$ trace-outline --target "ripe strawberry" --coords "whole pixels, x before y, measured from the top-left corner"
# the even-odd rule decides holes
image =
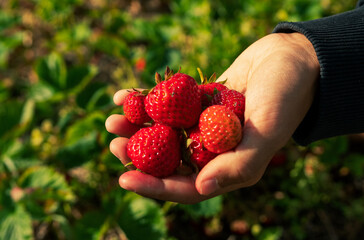
[[[198,122],[199,116],[202,110],[201,105],[201,100],[200,91],[196,82],[191,76],[181,73],[177,73],[173,75],[166,70],[166,80],[159,82],[146,97],[145,105],[148,115],[155,121],[172,127],[185,128],[190,128]]]
[[[180,144],[180,140],[177,132],[170,127],[160,124],[156,124],[151,127],[143,128],[141,129],[131,137],[127,145],[127,154],[135,167],[144,172],[159,178],[166,177],[172,174],[180,164],[181,157]]]
[[[145,110],[145,107],[144,102],[146,97],[140,92],[134,91],[136,92],[131,92],[126,98],[123,105],[123,108],[125,116],[130,122],[134,124],[141,125],[152,120],[149,116]]]
[[[187,132],[190,139],[192,139],[190,146],[192,153],[190,157],[191,162],[197,165],[199,169],[201,169],[211,160],[217,156],[217,154],[212,152],[211,152],[204,147],[202,143],[200,130],[198,126],[196,126]]]
[[[219,154],[235,148],[242,139],[242,126],[240,121],[236,114],[225,106],[221,105],[214,105],[205,109],[202,113],[200,117],[199,123],[199,127],[201,132],[201,136],[204,147],[210,151]]]
[[[222,84],[225,82],[216,82],[216,75],[214,72],[212,75],[208,80],[206,76],[204,76],[200,68],[197,68],[198,71],[200,76],[201,81],[201,85],[199,85],[199,87],[201,94],[202,107],[205,108],[211,105],[211,100],[216,92],[218,92],[229,89],[224,85]]]
[[[217,93],[228,89],[226,86],[220,83],[215,82],[213,83],[209,83],[201,85],[199,85],[199,88],[201,92],[202,104],[203,107],[207,107],[211,105],[211,101],[213,98],[215,92],[217,92]]]
[[[229,89],[222,91],[215,94],[211,102],[211,105],[224,105],[235,113],[241,121],[242,122],[244,122],[245,101],[245,98],[243,94],[235,90]]]

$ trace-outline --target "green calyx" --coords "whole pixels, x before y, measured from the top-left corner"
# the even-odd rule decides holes
[[[182,147],[182,164],[185,166],[189,167],[194,173],[198,173],[199,169],[198,169],[197,165],[192,162],[191,159],[192,150],[190,146],[192,144],[193,140],[190,138],[188,138],[188,136],[187,132],[183,129],[181,131],[182,138],[183,136],[182,144],[181,149]]]
[[[217,79],[215,71],[212,75],[211,75],[209,79],[207,79],[207,77],[203,74],[201,69],[199,68],[197,68],[197,70],[199,74],[201,82],[201,85],[203,85],[211,83],[215,83]],[[218,83],[224,84],[226,83],[227,79],[223,80],[225,81],[221,81]]]
[[[147,96],[148,94],[151,90],[152,89],[147,89],[141,90],[134,88],[131,89],[133,90],[126,90],[131,93],[132,92],[137,92],[136,96]]]
[[[199,68],[197,68],[197,70],[199,74],[201,82],[202,85],[210,83],[212,83],[216,82],[216,74],[215,72],[211,75],[209,79],[207,79],[207,77],[203,75],[202,70]]]
[[[166,81],[170,79],[174,74],[173,70],[170,69],[169,66],[167,66],[164,74],[164,80],[163,80],[161,76],[157,71],[155,74],[155,80],[156,84],[158,84],[162,82],[163,81]],[[180,67],[177,73],[180,73],[181,68]]]

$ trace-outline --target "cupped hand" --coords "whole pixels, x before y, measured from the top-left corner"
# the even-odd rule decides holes
[[[176,175],[161,179],[136,171],[128,171],[120,176],[119,183],[122,188],[135,192],[146,197],[182,203],[196,203],[221,194],[241,188],[253,185],[261,179],[270,160],[275,153],[286,144],[306,114],[312,103],[319,74],[319,64],[313,47],[309,41],[300,33],[280,34],[270,34],[254,43],[243,52],[223,74],[219,77],[218,82],[227,79],[226,87],[242,92],[246,98],[245,121],[243,131],[243,138],[239,145],[232,151],[221,154],[211,161],[196,175]],[[131,124],[123,115],[111,115],[106,122],[107,131],[121,136],[112,141],[110,145],[111,152],[125,164],[130,161],[126,153],[126,147],[128,140],[139,128]],[[114,95],[114,103],[121,106],[129,91],[121,90]]]

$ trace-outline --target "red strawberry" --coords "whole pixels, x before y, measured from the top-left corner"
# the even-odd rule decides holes
[[[210,106],[211,104],[211,100],[215,93],[216,92],[218,92],[229,89],[224,85],[223,86],[224,81],[220,83],[216,82],[216,75],[214,72],[212,75],[208,80],[206,76],[204,76],[200,68],[197,68],[198,71],[200,76],[201,84],[199,87],[201,93],[201,97],[202,105],[204,108]]]
[[[201,169],[211,160],[217,156],[217,154],[209,151],[203,146],[201,138],[201,134],[198,126],[196,126],[188,131],[188,135],[190,139],[192,139],[190,146],[192,153],[190,157],[191,162],[197,165],[199,169]]]
[[[215,83],[209,83],[201,85],[199,85],[199,88],[201,92],[202,105],[203,107],[207,107],[211,105],[211,101],[214,95],[214,92],[218,92],[217,93],[228,89],[226,86],[220,83],[213,82]]]
[[[203,111],[200,117],[199,126],[201,132],[201,136],[204,147],[210,151],[216,153],[222,153],[232,149],[236,147],[242,138],[242,126],[240,121],[236,114],[225,106],[221,105],[215,105],[207,108]]]
[[[145,107],[144,102],[146,97],[140,92],[134,91],[136,92],[131,92],[126,98],[123,105],[123,108],[125,116],[130,122],[134,124],[141,125],[152,120],[149,116],[145,110]]]
[[[243,94],[235,90],[229,89],[222,91],[215,94],[211,102],[211,105],[224,105],[235,113],[241,121],[242,122],[244,122],[245,101],[245,98]]]
[[[145,70],[146,66],[146,59],[144,58],[141,58],[137,59],[135,63],[135,67],[138,72],[143,72]]]
[[[155,121],[172,127],[185,128],[190,128],[198,122],[199,116],[202,110],[201,105],[201,100],[200,91],[196,82],[191,76],[181,73],[177,73],[171,76],[167,73],[168,69],[166,72],[166,80],[157,84],[147,96],[145,102],[147,114]]]
[[[154,126],[141,129],[131,137],[127,145],[127,156],[131,159],[134,166],[140,170],[146,173],[160,178],[169,176],[169,175],[173,174],[177,167],[179,166],[181,158],[180,144],[180,140],[177,132],[170,127],[159,124],[154,125]]]

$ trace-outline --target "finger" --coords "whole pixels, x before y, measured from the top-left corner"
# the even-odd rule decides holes
[[[110,147],[109,145],[110,150],[124,165],[130,162],[131,161],[127,155],[127,146],[129,139],[121,137],[113,139],[110,143]]]
[[[264,141],[265,143],[264,137],[260,135],[258,130],[253,128],[245,128],[244,136],[241,143],[237,146],[235,150],[221,154],[207,164],[201,171],[196,180],[196,188],[201,195],[210,195],[217,192],[222,193],[253,185],[259,181],[263,174],[269,162],[269,159],[273,156],[273,152],[270,152],[271,146],[265,146]],[[267,151],[264,149],[270,149]]]
[[[123,105],[125,99],[130,93],[131,92],[135,91],[136,90],[141,91],[145,90],[143,89],[137,88],[139,89],[124,89],[117,91],[114,95],[113,100],[115,104],[119,106]]]
[[[178,202],[178,203],[189,204],[197,203],[207,199],[212,196],[203,196],[199,194],[195,187],[195,177],[192,175],[188,176],[174,175],[167,178],[161,179],[152,176],[138,171],[128,171],[120,176],[119,181],[120,186],[125,189],[136,193],[145,197],[167,201]]]
[[[128,121],[125,116],[116,114],[113,114],[107,118],[105,122],[105,126],[108,132],[121,136],[126,137],[130,137],[136,133],[141,127],[133,124]]]

